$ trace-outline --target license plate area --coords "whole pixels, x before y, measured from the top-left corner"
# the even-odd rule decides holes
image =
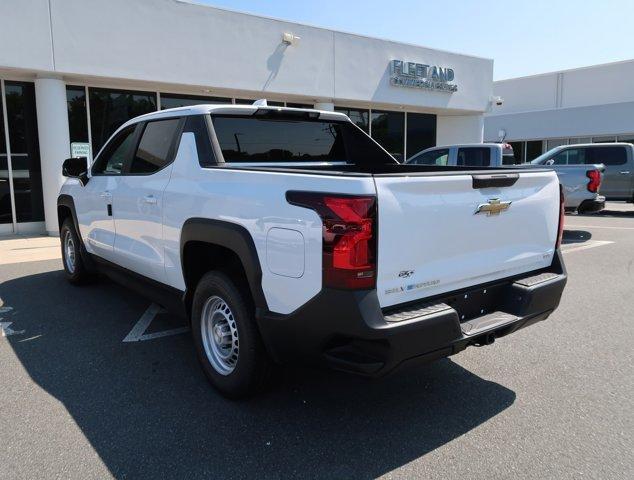
[[[503,304],[503,300],[507,291],[509,283],[503,283],[474,289],[447,297],[443,299],[445,303],[453,308],[457,311],[460,323],[463,323],[478,317],[494,312],[500,311]]]

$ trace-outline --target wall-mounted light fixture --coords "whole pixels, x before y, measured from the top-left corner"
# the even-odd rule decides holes
[[[286,45],[297,45],[297,44],[301,38],[301,37],[297,36],[292,33],[288,32],[284,32],[282,36],[282,42]]]

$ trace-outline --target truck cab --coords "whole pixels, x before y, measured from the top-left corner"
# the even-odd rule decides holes
[[[424,150],[414,155],[407,160],[407,164],[424,165],[464,166],[483,167],[487,167],[513,165],[517,164],[511,144],[505,143],[500,144],[488,143],[472,143],[470,144],[461,144],[435,147]]]

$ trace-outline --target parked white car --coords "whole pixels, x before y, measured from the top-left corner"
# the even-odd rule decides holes
[[[105,273],[190,319],[197,353],[207,377],[223,394],[234,397],[251,394],[265,383],[273,364],[301,360],[369,376],[379,376],[403,364],[432,360],[457,353],[470,345],[482,345],[548,317],[557,306],[567,278],[559,250],[563,225],[558,177],[549,169],[515,170],[401,165],[342,113],[262,106],[204,105],[149,113],[125,124],[110,138],[89,170],[85,159],[67,159],[64,164],[65,183],[57,200],[64,268],[69,282],[82,283],[96,270]]]

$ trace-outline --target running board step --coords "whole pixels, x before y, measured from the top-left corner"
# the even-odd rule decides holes
[[[461,323],[461,328],[464,335],[471,336],[499,327],[517,320],[520,317],[503,312],[493,312],[473,319],[463,323]]]
[[[529,277],[523,278],[515,281],[514,283],[525,287],[530,287],[553,279],[559,277],[559,275],[554,273],[548,272],[543,273]]]
[[[384,316],[385,321],[390,323],[407,321],[426,316],[438,314],[438,313],[448,311],[453,311],[453,308],[444,303],[417,303],[405,308],[388,314]]]

